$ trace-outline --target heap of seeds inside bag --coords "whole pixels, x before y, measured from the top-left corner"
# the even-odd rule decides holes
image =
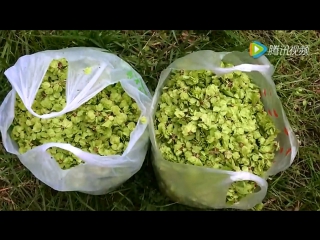
[[[275,156],[275,152],[280,148],[276,138],[279,132],[265,110],[261,100],[259,88],[250,79],[247,74],[237,71],[220,76],[216,76],[213,72],[205,70],[186,71],[182,70],[173,70],[170,75],[161,95],[155,117],[155,124],[156,140],[160,151],[164,159],[173,162],[223,170],[236,171],[245,171],[261,176],[270,168]],[[240,181],[232,184],[227,194],[227,204],[234,204],[248,194],[256,190],[256,183],[249,181]],[[221,67],[232,67],[232,64],[221,63]]]
[[[140,111],[137,104],[123,89],[120,83],[109,86],[75,110],[58,117],[44,119],[33,116],[25,107],[18,95],[16,96],[15,116],[12,126],[11,138],[17,143],[20,153],[24,153],[36,146],[51,142],[64,143],[68,143],[84,151],[104,156],[122,154],[125,150],[129,142],[131,133],[135,128],[140,115]],[[65,91],[68,68],[68,63],[65,58],[52,61],[39,89],[32,106],[33,111],[40,115],[60,111],[66,106],[66,96]],[[82,163],[82,161],[70,152],[63,149],[54,147],[47,150],[54,158],[62,169],[69,169]],[[84,70],[85,74],[90,73],[90,67]]]

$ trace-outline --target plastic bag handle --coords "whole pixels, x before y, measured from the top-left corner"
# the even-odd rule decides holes
[[[261,202],[262,202],[266,195],[267,194],[268,184],[266,180],[256,175],[249,172],[237,172],[233,174],[235,175],[230,176],[230,178],[233,182],[242,181],[253,181],[260,187],[260,191],[247,195],[246,197],[242,199],[238,202],[232,205],[235,207],[241,209],[248,209],[253,207],[257,204]],[[248,203],[248,199],[252,198],[254,194],[256,196],[257,196],[254,202],[252,202]]]
[[[264,65],[246,64],[241,64],[236,66],[228,68],[213,68],[213,70],[217,75],[229,73],[235,71],[239,71],[248,72],[257,71],[265,75],[268,75],[272,70],[272,68],[268,65]]]
[[[97,166],[106,166],[109,164],[106,162],[102,162],[95,159],[92,159],[92,154],[87,152],[85,152],[80,149],[75,147],[70,144],[64,143],[48,143],[41,145],[34,148],[33,150],[37,151],[46,152],[46,150],[53,147],[57,147],[61,149],[63,149],[72,153],[77,157],[84,161],[88,164],[93,164]],[[110,160],[112,158],[118,158],[115,156],[109,156]],[[56,163],[56,162],[53,158],[52,161]],[[100,156],[103,157],[105,156]]]
[[[69,103],[66,105],[64,109],[63,109],[59,112],[53,112],[46,114],[40,115],[34,112],[32,108],[32,102],[30,105],[26,105],[26,109],[34,116],[39,118],[46,119],[57,117],[62,115],[74,109],[71,109],[76,107],[74,106],[81,105],[76,102],[85,95],[98,79],[101,74],[105,69],[106,68],[106,64],[103,64],[99,70],[93,75],[90,81],[84,91],[83,91]]]

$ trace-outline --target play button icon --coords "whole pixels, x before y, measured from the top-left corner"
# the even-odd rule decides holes
[[[250,56],[252,56],[254,58],[258,58],[264,54],[269,49],[266,46],[257,41],[255,41],[251,43],[249,48],[249,52]]]

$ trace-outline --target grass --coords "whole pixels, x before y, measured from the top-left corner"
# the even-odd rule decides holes
[[[3,73],[5,69],[11,66],[23,55],[45,50],[79,46],[87,46],[105,48],[110,52],[116,54],[132,65],[142,76],[151,90],[155,89],[160,73],[174,60],[194,51],[207,49],[217,51],[247,50],[251,41],[256,40],[268,45],[309,45],[309,56],[267,56],[276,68],[274,78],[280,98],[295,133],[299,139],[300,147],[299,152],[292,166],[287,170],[273,177],[269,182],[269,189],[268,194],[264,201],[265,205],[264,210],[298,211],[303,210],[320,210],[320,175],[319,171],[320,151],[319,143],[320,135],[319,113],[320,89],[320,47],[319,32],[315,31],[143,31],[36,31],[8,31],[0,30],[0,103],[4,98],[11,87]],[[18,160],[15,156],[7,153],[3,148],[0,141],[0,210],[150,210],[162,211],[177,210],[198,210],[172,202],[159,192],[148,156],[142,169],[117,190],[106,195],[100,196],[91,196],[77,192],[66,193],[53,190],[36,179],[32,175]]]

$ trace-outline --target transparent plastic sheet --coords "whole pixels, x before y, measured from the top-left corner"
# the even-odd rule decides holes
[[[101,49],[80,47],[57,50],[51,50],[21,57],[14,66],[8,69],[5,73],[13,88],[5,98],[0,108],[0,128],[3,144],[7,151],[18,156],[23,165],[29,169],[35,177],[54,189],[60,191],[77,191],[95,195],[104,194],[116,188],[140,170],[148,149],[149,141],[148,126],[139,121],[130,136],[130,141],[123,155],[101,156],[85,152],[69,144],[57,143],[49,143],[38,146],[23,154],[19,154],[17,144],[10,138],[8,130],[14,118],[15,93],[18,93],[26,107],[33,115],[42,118],[50,118],[62,115],[76,109],[109,85],[120,82],[123,88],[137,103],[141,111],[141,116],[148,116],[152,99],[150,92],[139,74],[127,63],[115,55],[105,52]],[[31,107],[46,71],[52,59],[66,58],[69,64],[66,85],[66,93],[67,103],[65,108],[61,111],[43,115],[36,114]],[[67,170],[62,170],[57,163],[46,150],[51,147],[58,147],[69,151],[84,161],[85,163]],[[91,66],[92,71],[89,75],[84,74],[84,69]]]
[[[251,208],[262,202],[266,195],[268,187],[267,178],[287,169],[292,163],[298,151],[298,143],[296,137],[291,128],[284,111],[279,98],[277,95],[275,85],[272,79],[274,68],[264,55],[258,59],[254,59],[244,52],[215,52],[206,50],[192,53],[175,61],[166,69],[161,74],[151,107],[150,122],[149,127],[152,146],[152,159],[154,168],[159,184],[160,189],[173,200],[180,203],[194,207],[219,209],[224,208],[230,208],[246,210]],[[258,85],[261,91],[262,101],[266,110],[271,115],[276,127],[282,132],[277,136],[280,143],[280,149],[276,154],[272,167],[261,177],[248,172],[235,172],[175,163],[167,161],[163,159],[156,144],[154,124],[154,119],[162,89],[172,69],[195,70],[207,69],[212,71],[219,75],[239,70],[247,73],[254,83]],[[226,205],[226,195],[232,183],[245,180],[250,180],[256,182],[260,187],[260,191],[248,195],[235,204],[231,205]],[[221,61],[233,64],[236,67],[230,68],[219,68]]]

